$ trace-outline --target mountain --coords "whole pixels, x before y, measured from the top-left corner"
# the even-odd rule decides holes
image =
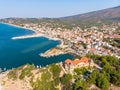
[[[120,6],[115,7],[102,10],[95,11],[83,14],[76,15],[72,16],[63,17],[60,19],[69,20],[80,20],[84,21],[93,20],[95,21],[98,20],[96,21],[101,20],[114,20],[118,21],[119,20],[120,22]]]
[[[87,26],[96,25],[100,25],[104,23],[109,24],[113,23],[114,22],[119,22],[120,20],[120,6],[118,6],[116,7],[110,8],[102,10],[95,11],[82,14],[81,14],[70,16],[58,18],[12,18],[0,19],[1,22],[15,21],[13,22],[18,23],[31,23],[29,22],[35,23],[44,22],[57,23],[66,25],[67,27],[76,26],[74,25],[82,27]]]

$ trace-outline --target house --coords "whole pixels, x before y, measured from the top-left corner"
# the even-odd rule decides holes
[[[78,68],[92,66],[93,65],[93,61],[90,59],[86,57],[82,57],[79,61],[79,59],[71,60],[69,59],[65,60],[65,62],[64,66],[66,71],[70,72],[74,70],[74,68]]]

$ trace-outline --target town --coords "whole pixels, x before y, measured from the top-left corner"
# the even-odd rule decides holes
[[[91,54],[104,55],[104,56],[107,55],[114,56],[118,58],[120,58],[120,48],[119,44],[120,36],[120,23],[114,23],[107,25],[108,24],[103,24],[98,26],[94,26],[81,28],[81,27],[76,25],[70,26],[68,26],[72,28],[67,28],[67,26],[63,24],[59,23],[55,23],[54,21],[49,22],[31,23],[32,22],[26,23],[17,23],[21,21],[14,19],[16,20],[4,20],[5,23],[7,23],[19,26],[25,28],[33,30],[37,33],[35,34],[41,34],[50,38],[59,38],[57,39],[62,41],[62,43],[58,46],[59,48],[58,52],[61,48],[62,51],[60,52],[71,53],[80,56],[85,56],[85,55],[90,53]],[[52,55],[53,57],[53,54]]]

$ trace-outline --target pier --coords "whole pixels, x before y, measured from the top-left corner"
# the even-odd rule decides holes
[[[11,38],[12,40],[23,39],[31,38],[40,37],[44,35],[42,34],[33,34],[31,35],[27,35],[14,37]]]

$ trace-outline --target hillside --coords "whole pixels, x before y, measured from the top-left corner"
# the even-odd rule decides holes
[[[90,20],[96,20],[94,21],[99,20],[120,20],[120,6],[115,7],[102,10],[95,11],[83,14],[82,14],[71,16],[61,18],[61,19],[74,20],[72,19],[81,20],[85,20],[83,21]]]
[[[38,23],[42,22],[47,23],[45,22],[50,23],[54,23],[66,25],[68,27],[77,25],[78,26],[84,26],[82,25],[86,26],[85,25],[87,26],[91,24],[94,25],[92,24],[96,25],[97,23],[97,25],[105,23],[109,24],[107,23],[119,22],[120,20],[120,6],[118,6],[116,7],[110,8],[102,10],[95,11],[82,14],[70,16],[58,18],[10,18],[0,19],[0,21],[10,23],[7,21],[11,21],[17,24],[24,23]]]
[[[4,72],[0,74],[0,87],[3,87],[4,89],[5,90],[14,90],[12,89],[19,90],[120,90],[120,60],[114,57],[110,56],[105,56],[91,55],[86,56],[90,58],[96,63],[99,63],[102,67],[102,69],[98,69],[97,67],[85,66],[81,67],[77,67],[72,70],[72,69],[68,70],[63,67],[62,63],[58,63],[49,65],[45,67],[39,68],[41,67],[36,67],[33,65],[24,65],[17,68],[13,69],[9,71]]]
[[[49,87],[49,90],[57,90],[61,89],[60,86],[61,85],[60,82],[59,78],[61,75],[62,77],[64,73],[63,72],[60,66],[58,65],[60,64],[53,64],[46,67],[41,68],[41,69],[37,67],[36,69],[34,66],[35,65],[28,65],[28,64],[14,69],[10,71],[9,71],[2,75],[1,73],[0,76],[1,77],[4,79],[0,81],[3,81],[1,82],[0,83],[1,84],[3,85],[5,90],[13,90],[13,87],[16,90],[47,90]]]

